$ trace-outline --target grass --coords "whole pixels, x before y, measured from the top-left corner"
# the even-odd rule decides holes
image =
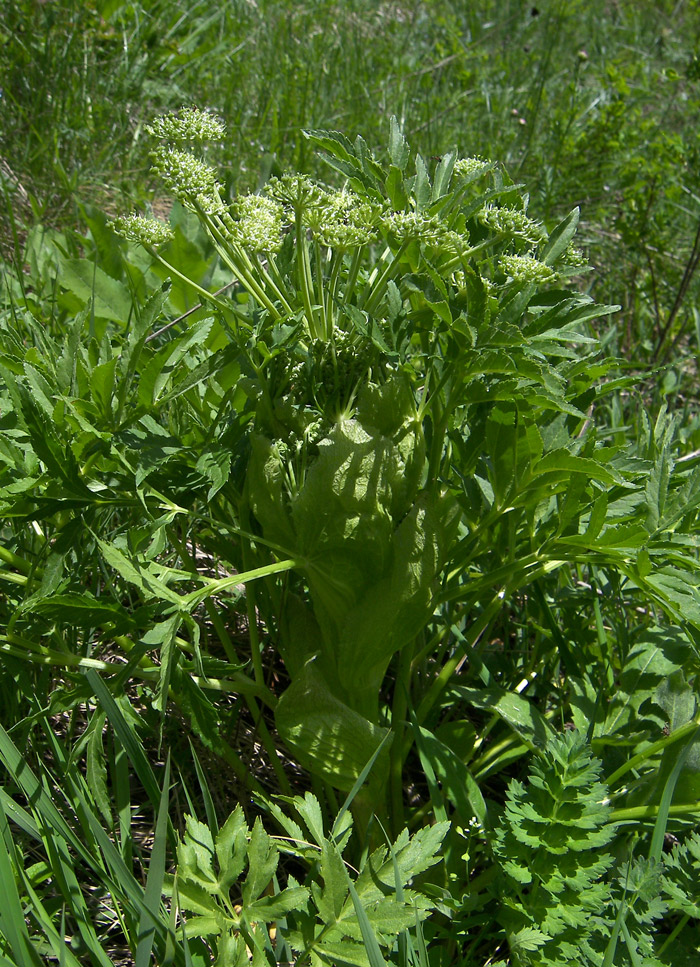
[[[700,23],[694,2],[316,2],[142,3],[8,0],[0,12],[0,179],[1,191],[0,404],[0,964],[216,964],[527,965],[572,962],[570,925],[585,964],[694,963],[699,912],[697,680],[700,597],[697,582],[698,341]],[[397,171],[392,190],[431,208],[403,155],[402,130],[435,184],[455,151],[502,162],[493,183],[496,204],[523,205],[558,237],[575,205],[581,210],[577,239],[595,270],[557,282],[576,296],[525,294],[499,270],[499,258],[525,252],[521,239],[493,240],[480,218],[476,181],[468,224],[473,253],[461,293],[443,252],[424,257],[383,234],[356,268],[310,244],[306,270],[301,221],[267,277],[277,293],[254,312],[229,270],[250,281],[238,252],[223,252],[210,225],[170,199],[152,173],[147,123],[185,104],[212,110],[227,122],[226,138],[204,149],[229,201],[292,169],[337,185],[344,177],[324,162],[319,143],[371,194],[373,184],[351,147],[357,136]],[[392,350],[414,380],[415,419],[395,397],[393,439],[426,455],[421,490],[449,491],[459,508],[460,530],[433,540],[445,561],[429,611],[412,612],[414,636],[359,688],[359,668],[335,682],[328,629],[340,613],[347,569],[361,585],[377,532],[398,548],[426,493],[388,515],[365,505],[356,525],[365,556],[353,563],[347,542],[319,544],[323,566],[309,567],[307,546],[287,552],[286,489],[301,494],[318,454],[314,427],[337,404],[339,361],[383,385],[382,353]],[[134,207],[170,220],[175,238],[158,251],[181,275],[114,235],[109,218]],[[601,868],[570,838],[562,860],[543,788],[556,800],[571,776]],[[324,336],[348,318],[358,346],[306,352],[293,311],[274,327],[281,295]],[[319,704],[353,724],[322,733],[335,752],[323,754],[305,722]],[[368,587],[352,605],[355,624],[387,621]],[[411,544],[415,596],[427,593],[429,567]],[[303,440],[281,483],[274,460],[298,439]],[[502,368],[504,358],[543,387],[540,396]],[[361,404],[362,433],[379,439],[369,416],[379,399]],[[306,138],[308,130],[343,132],[347,144]],[[321,673],[298,660],[314,640]],[[368,306],[384,328],[376,335],[361,314]],[[344,648],[370,648],[345,628]],[[390,253],[404,265],[392,290]],[[584,296],[621,311],[589,310]]]

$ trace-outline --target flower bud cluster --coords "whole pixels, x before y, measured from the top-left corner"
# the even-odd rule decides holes
[[[589,264],[585,256],[579,248],[575,246],[572,241],[561,255],[561,262],[565,265],[574,268],[586,268]]]
[[[485,173],[493,167],[493,163],[478,157],[466,157],[455,162],[453,170],[454,174],[458,177],[467,178],[472,178]]]
[[[174,237],[173,233],[169,226],[157,219],[140,215],[135,213],[125,216],[118,216],[110,224],[115,232],[128,240],[137,242],[141,244],[153,247],[163,244]]]
[[[205,163],[188,152],[171,147],[161,146],[152,153],[153,166],[152,171],[160,177],[166,187],[187,207],[195,210],[199,208],[208,213],[219,213],[225,209],[220,196],[220,187],[217,182],[215,170]]]
[[[286,173],[281,176],[271,178],[265,188],[266,193],[274,200],[296,212],[319,206],[323,203],[324,191],[306,175],[293,173]]]
[[[239,196],[232,208],[232,215],[226,214],[223,218],[224,225],[231,239],[254,254],[267,254],[279,252],[283,236],[284,210],[281,204],[270,198],[254,194]]]
[[[163,140],[176,143],[185,142],[200,142],[221,140],[225,133],[225,126],[221,120],[213,115],[194,108],[184,108],[180,111],[157,117],[152,124],[146,126],[147,133],[153,137]]]
[[[375,240],[378,210],[367,201],[362,201],[348,188],[338,191],[324,191],[320,203],[306,210],[303,217],[304,225],[309,228],[322,244],[344,252]]]
[[[518,237],[532,244],[536,244],[544,240],[547,236],[545,229],[542,225],[529,217],[521,210],[509,207],[498,207],[491,205],[487,205],[479,212],[478,217],[482,224],[499,234]]]
[[[506,276],[513,281],[528,284],[545,284],[553,281],[556,277],[556,273],[551,267],[531,256],[525,255],[503,255],[499,261],[499,266]]]

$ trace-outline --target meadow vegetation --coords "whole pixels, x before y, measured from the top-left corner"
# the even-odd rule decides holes
[[[48,964],[349,967],[692,966],[700,953],[700,710],[699,457],[697,264],[700,259],[700,7],[697,2],[285,2],[257,0],[50,3],[10,0],[0,14],[0,257],[0,967]]]

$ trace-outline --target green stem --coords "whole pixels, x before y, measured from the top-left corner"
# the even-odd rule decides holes
[[[224,311],[235,311],[231,304],[225,303],[181,272],[171,264],[153,249],[147,248],[151,256],[165,268],[168,272],[173,274],[196,291],[208,303],[212,303],[216,305]]]
[[[306,562],[302,559],[293,558],[267,565],[222,579],[208,579],[208,584],[203,588],[197,589],[189,594],[181,597],[181,605],[184,610],[190,612],[206,599],[234,586],[297,568],[302,568]],[[200,575],[200,579],[205,579]]]
[[[637,768],[670,745],[689,736],[700,724],[700,715],[696,715],[691,721],[673,731],[670,735],[653,743],[643,751],[632,757],[607,778],[606,783],[609,788],[613,787],[626,772]],[[595,748],[596,740],[592,740]]]
[[[343,296],[343,304],[349,303],[353,295],[364,249],[360,247],[355,250],[352,255],[350,266],[346,280]],[[339,261],[342,262],[343,258],[342,254],[339,254]]]
[[[301,211],[297,211],[295,219],[298,277],[300,291],[310,333],[314,338],[323,339],[322,335],[317,325],[315,312],[313,308],[312,297],[313,286],[308,248],[303,224],[301,218]]]
[[[392,831],[396,837],[405,824],[403,789],[403,748],[411,675],[411,647],[400,650],[396,680],[394,687],[392,710],[392,729],[394,736],[390,751],[390,796]]]
[[[671,933],[666,939],[662,945],[655,953],[656,958],[660,960],[661,956],[664,952],[680,934],[688,922],[690,918],[689,914],[684,914],[681,918],[679,922]]]
[[[323,285],[323,269],[321,247],[315,238],[313,243],[316,269],[316,304],[320,306],[320,327],[323,333],[325,341],[329,341],[331,334],[328,325],[326,300],[327,298]]]
[[[335,325],[334,318],[337,296],[338,282],[344,257],[342,252],[340,253],[334,253],[332,263],[327,295],[327,323],[329,332],[329,336],[333,333]]]
[[[0,559],[24,574],[27,575],[32,571],[32,565],[23,558],[13,552],[2,546],[0,546]]]
[[[646,806],[630,807],[611,811],[609,822],[614,823],[629,822],[656,818],[660,809],[660,805],[650,805]],[[683,804],[671,805],[668,811],[670,816],[684,817],[696,816],[700,814],[700,802]]]
[[[393,258],[385,267],[378,279],[375,282],[369,281],[365,290],[367,294],[367,299],[363,306],[368,315],[372,316],[380,304],[386,290],[388,283],[397,273],[401,266],[401,259],[408,247],[411,240],[405,240],[400,246]]]
[[[112,676],[121,666],[93,658],[83,658],[70,652],[58,652],[16,635],[0,635],[0,652],[37,665],[52,666],[77,669],[93,669]],[[264,694],[269,690],[259,688],[256,683],[243,674],[237,674],[231,679],[214,679],[191,675],[191,679],[201,688],[225,694],[256,695],[273,709],[276,703],[273,696]],[[136,677],[145,681],[158,681],[161,669],[147,659],[141,659],[138,670],[133,671]],[[131,648],[135,646],[130,642]]]
[[[463,645],[445,664],[419,705],[416,714],[418,724],[422,725],[443,691],[449,683],[455,670],[464,657],[467,648],[474,645],[502,606],[503,602],[500,595],[496,595],[477,621],[472,626],[466,636]],[[409,735],[404,742],[402,754],[404,760],[410,749],[414,738]]]

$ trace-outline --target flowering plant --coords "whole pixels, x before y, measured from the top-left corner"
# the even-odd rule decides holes
[[[551,506],[541,518],[556,533],[551,501],[574,473],[610,475],[556,426],[580,433],[585,424],[581,383],[571,384],[581,346],[591,342],[580,324],[604,311],[587,298],[559,288],[563,279],[583,270],[583,260],[572,244],[579,213],[574,211],[550,234],[527,214],[527,199],[495,163],[444,154],[431,176],[420,155],[414,159],[395,119],[391,123],[388,165],[382,166],[363,141],[324,131],[306,134],[345,182],[335,189],[294,173],[272,179],[262,192],[226,200],[215,171],[181,145],[225,133],[216,119],[187,112],[156,121],[150,131],[163,141],[154,152],[154,169],[172,193],[199,218],[236,286],[231,300],[199,290],[214,308],[238,354],[245,408],[235,464],[242,469],[228,479],[229,510],[246,545],[243,571],[262,566],[266,584],[248,586],[249,614],[261,614],[283,661],[288,684],[275,703],[276,729],[301,763],[336,789],[350,790],[368,761],[380,756],[367,788],[377,811],[391,789],[392,807],[401,813],[401,764],[412,741],[405,734],[412,662],[439,610],[450,612],[473,591],[497,593],[492,578],[473,579],[483,566],[479,529],[520,507]],[[168,226],[133,215],[114,222],[118,232],[141,241],[172,273],[181,274],[160,249]],[[553,553],[532,550],[511,568],[514,587],[563,564]],[[390,666],[395,668],[395,693],[389,706],[381,693]],[[418,711],[423,718],[440,691],[439,680]],[[253,658],[260,685],[265,678],[259,653]]]

